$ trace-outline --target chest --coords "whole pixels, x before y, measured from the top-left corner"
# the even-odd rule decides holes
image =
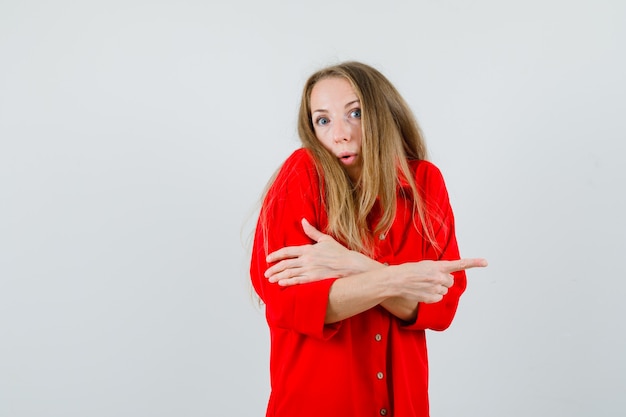
[[[391,227],[386,233],[378,233],[374,238],[375,253],[374,257],[377,261],[388,264],[395,264],[407,262],[414,262],[426,259],[429,245],[428,240],[424,238],[422,225],[410,201],[402,198],[398,198],[395,217]],[[372,212],[369,219],[371,230],[374,230],[377,223],[380,218],[380,210],[377,205]]]

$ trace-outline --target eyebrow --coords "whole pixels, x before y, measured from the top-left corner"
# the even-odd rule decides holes
[[[351,106],[356,103],[360,103],[360,102],[359,98],[348,103],[343,107],[346,108],[347,108]],[[327,112],[327,110],[325,109],[317,109],[313,111],[312,110],[312,115],[313,113],[322,112]]]

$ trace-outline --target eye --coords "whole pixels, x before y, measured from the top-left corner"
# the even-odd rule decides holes
[[[350,117],[357,118],[361,118],[361,109],[355,109],[350,112]]]
[[[316,124],[322,126],[323,126],[329,123],[329,119],[325,117],[318,117],[316,120]]]

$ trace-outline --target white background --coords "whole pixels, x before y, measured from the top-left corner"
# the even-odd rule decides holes
[[[620,0],[570,1],[329,1],[304,2],[258,1],[54,1],[0,0],[0,417],[63,416],[262,416],[268,394],[268,335],[262,312],[255,306],[247,276],[249,240],[259,196],[269,176],[298,144],[294,123],[302,85],[310,73],[324,65],[355,58],[375,66],[390,78],[413,108],[426,135],[433,162],[443,170],[456,214],[462,255],[488,257],[489,269],[469,272],[469,286],[450,330],[430,335],[432,416],[623,416],[626,412],[626,354],[624,290],[626,91],[626,3]]]

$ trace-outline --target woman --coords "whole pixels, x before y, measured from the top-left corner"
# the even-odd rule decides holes
[[[272,388],[266,416],[428,416],[428,374],[425,329],[444,330],[450,325],[466,283],[464,269],[487,265],[483,259],[459,259],[453,216],[442,176],[435,166],[426,161],[425,143],[410,109],[390,82],[378,70],[357,62],[348,62],[315,72],[305,84],[299,113],[298,128],[303,147],[288,158],[268,186],[257,225],[251,264],[251,280],[264,304],[271,337],[270,375]]]

